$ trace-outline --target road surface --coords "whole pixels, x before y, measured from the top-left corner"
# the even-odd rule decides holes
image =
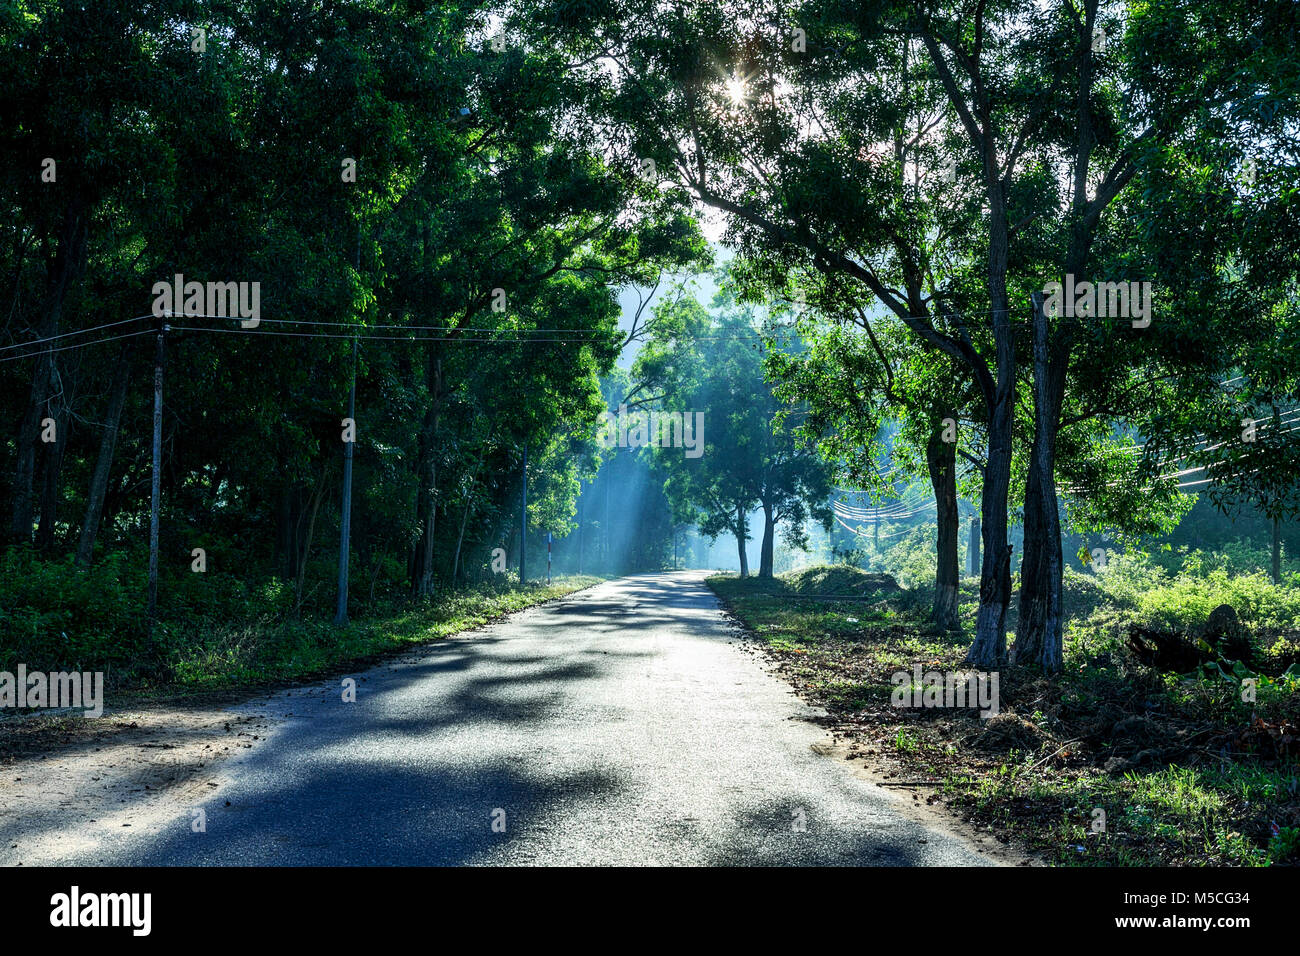
[[[342,679],[282,692],[231,708],[232,717],[256,715],[263,730],[224,762],[194,773],[186,787],[133,789],[92,821],[45,818],[23,829],[11,818],[0,828],[2,862],[139,865],[500,865],[823,865],[827,864],[986,865],[995,862],[964,837],[932,828],[902,807],[899,797],[854,774],[846,763],[812,749],[829,738],[786,684],[770,674],[723,614],[697,571],[614,580],[356,674],[356,701],[344,703]]]

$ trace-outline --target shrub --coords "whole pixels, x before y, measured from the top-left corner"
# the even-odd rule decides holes
[[[0,665],[10,671],[20,662],[35,670],[129,670],[142,658],[145,640],[144,603],[147,567],[123,552],[106,556],[100,563],[85,572],[76,568],[70,559],[51,561],[41,559],[30,547],[14,547],[0,554]]]

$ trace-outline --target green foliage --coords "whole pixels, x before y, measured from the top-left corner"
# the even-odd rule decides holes
[[[934,544],[935,536],[933,526],[922,526],[904,531],[891,530],[891,526],[886,525],[882,527],[883,533],[896,536],[886,539],[880,558],[881,566],[896,577],[905,587],[914,588],[933,585],[937,562]]]
[[[478,575],[494,546],[529,532],[570,530],[580,483],[593,472],[600,375],[611,370],[622,346],[617,289],[708,258],[708,248],[682,199],[620,174],[599,145],[565,119],[573,107],[567,64],[555,51],[522,43],[517,26],[504,53],[481,41],[501,10],[468,0],[437,4],[343,0],[311,14],[271,0],[233,5],[214,21],[188,0],[137,6],[21,0],[0,28],[0,184],[9,212],[0,226],[0,269],[6,289],[0,416],[19,425],[0,440],[0,542],[35,543],[62,597],[21,593],[3,606],[27,650],[57,653],[51,634],[68,633],[64,648],[126,663],[139,650],[152,417],[152,286],[163,278],[258,283],[263,321],[254,329],[204,314],[170,316],[164,391],[160,611],[198,630],[252,605],[270,615],[329,613],[340,530],[341,424],[355,379],[357,440],[353,448],[352,614],[409,589],[419,596]],[[102,501],[89,494],[107,426],[117,434]],[[524,447],[529,452],[529,517],[520,530],[517,502]],[[31,429],[48,414],[59,423],[57,448],[40,443]],[[51,569],[77,550],[90,571],[82,578]],[[205,548],[209,572],[188,574],[188,553]],[[203,49],[192,48],[189,24],[210,22]],[[120,370],[125,397],[119,414],[110,411]],[[55,181],[40,178],[44,157],[58,160]],[[58,349],[42,353],[29,343],[61,336]]]
[[[1271,838],[1268,848],[1268,854],[1271,861],[1276,864],[1292,863],[1300,858],[1300,827],[1296,826],[1279,827],[1278,832]]]
[[[1286,585],[1274,586],[1264,573],[1235,574],[1218,561],[1198,553],[1189,554],[1178,572],[1170,574],[1144,554],[1134,552],[1115,555],[1096,579],[1097,586],[1117,605],[1131,612],[1134,619],[1141,623],[1192,631],[1203,626],[1211,611],[1222,604],[1232,605],[1243,623],[1266,628],[1294,628],[1300,619],[1300,590]]]
[[[780,402],[763,375],[764,350],[798,347],[790,343],[776,344],[764,334],[773,332],[752,308],[738,305],[726,285],[715,298],[712,312],[706,311],[693,297],[681,296],[657,308],[651,336],[632,369],[639,388],[658,397],[653,406],[686,415],[704,415],[703,452],[697,457],[686,457],[680,448],[660,448],[655,460],[668,477],[664,487],[678,520],[695,520],[703,536],[733,536],[740,547],[752,536],[747,517],[754,508],[764,509],[762,575],[774,573],[766,555],[774,554],[776,528],[780,526],[791,547],[806,548],[805,522],[813,517],[829,528],[829,467],[795,437],[795,425],[784,418]]]
[[[146,657],[141,600],[146,582],[138,564],[126,552],[113,555],[86,573],[75,570],[69,560],[41,561],[29,547],[5,549],[0,556],[0,667],[11,672],[20,661],[33,670],[130,670]]]
[[[872,574],[859,569],[841,565],[831,566],[814,566],[782,575],[781,579],[786,590],[791,593],[824,596],[828,595],[863,596],[880,592],[887,594],[897,592],[899,585],[888,575]]]

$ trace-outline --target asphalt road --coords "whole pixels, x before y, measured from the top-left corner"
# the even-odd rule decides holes
[[[340,681],[287,691],[239,706],[274,718],[266,738],[221,765],[221,784],[191,806],[168,805],[164,796],[137,824],[84,841],[60,862],[127,865],[556,864],[701,865],[802,864],[985,865],[993,862],[962,837],[928,828],[900,810],[898,799],[854,775],[845,763],[812,750],[827,735],[807,719],[813,712],[746,650],[697,572],[632,577],[610,582],[356,674],[356,702],[344,703]],[[205,832],[192,828],[197,807],[205,810]]]

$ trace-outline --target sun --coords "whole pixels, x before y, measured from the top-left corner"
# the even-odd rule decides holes
[[[727,79],[725,85],[725,91],[732,105],[737,107],[742,105],[748,97],[748,92],[746,82],[742,78],[734,76]]]

